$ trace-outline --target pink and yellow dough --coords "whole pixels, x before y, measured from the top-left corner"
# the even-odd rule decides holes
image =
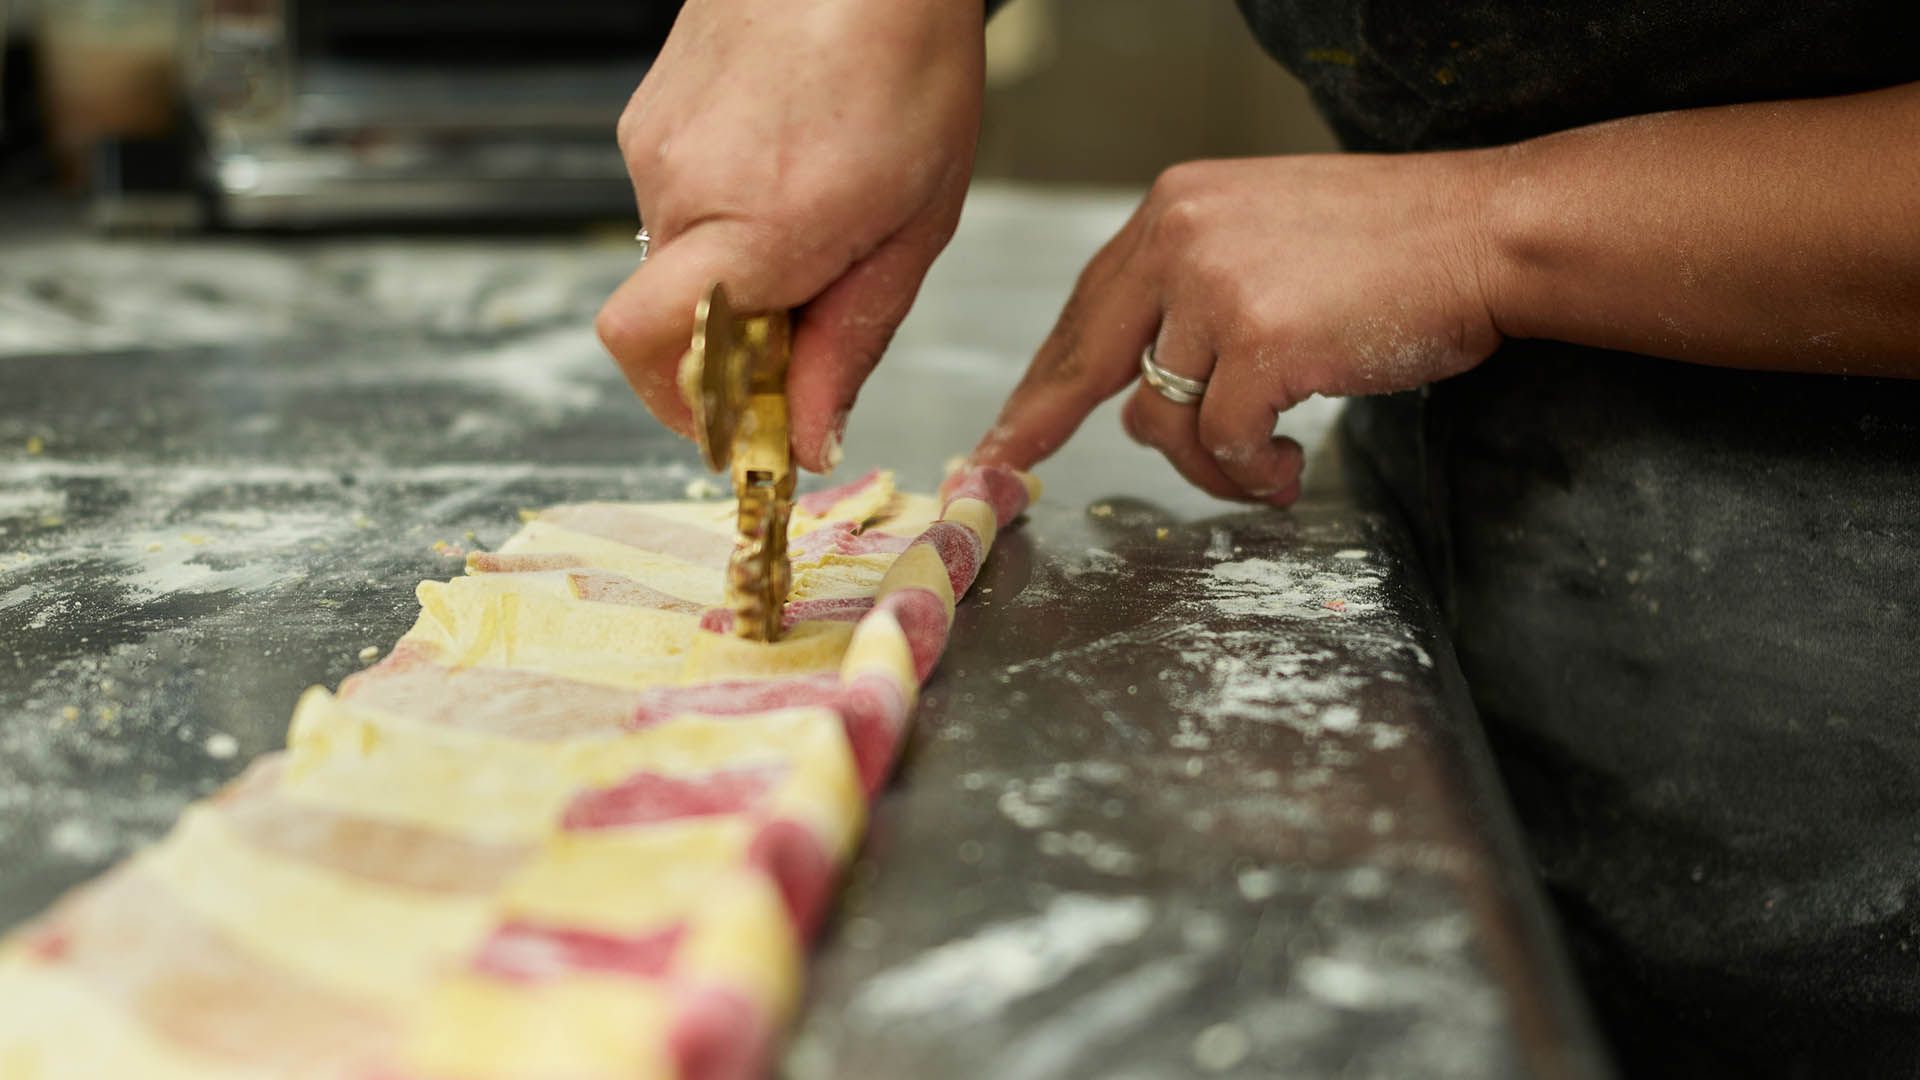
[[[0,1079],[305,1077],[371,1080],[583,1080],[602,1077],[719,1079],[758,1076],[798,1001],[807,944],[863,834],[867,802],[890,773],[920,686],[944,648],[955,610],[995,538],[1038,493],[1030,477],[979,467],[951,476],[942,499],[898,493],[884,472],[798,500],[792,524],[793,589],[783,640],[767,646],[729,636],[718,590],[731,536],[730,503],[578,504],[537,513],[497,551],[470,555],[466,576],[419,586],[420,618],[383,661],[330,692],[314,687],[298,702],[285,752],[265,757],[215,797],[189,808],[171,833],[0,942]]]

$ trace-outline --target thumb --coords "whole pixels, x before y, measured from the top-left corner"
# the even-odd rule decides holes
[[[858,262],[806,306],[796,325],[788,384],[791,409],[791,443],[795,459],[804,467],[824,474],[838,463],[845,422],[862,385],[878,363],[913,302],[927,270],[940,247],[904,229]]]

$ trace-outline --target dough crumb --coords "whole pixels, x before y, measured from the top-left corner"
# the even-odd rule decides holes
[[[1094,504],[1089,508],[1089,512],[1092,516],[1100,518],[1111,518],[1115,511],[1113,506],[1109,503],[1102,502]]]
[[[378,646],[374,645],[368,645],[360,650],[357,655],[360,661],[365,662],[370,662],[379,656],[380,650]]]
[[[823,443],[822,454],[826,473],[831,473],[844,461],[844,453],[839,436],[835,431],[829,431]]]
[[[205,750],[208,755],[216,759],[224,760],[234,757],[238,751],[238,743],[235,737],[226,733],[216,733],[208,738],[205,743]]]
[[[689,499],[706,500],[718,498],[722,493],[720,487],[710,479],[706,477],[696,477],[688,482],[683,489],[684,496]]]
[[[1211,1072],[1224,1072],[1240,1064],[1251,1050],[1251,1041],[1244,1029],[1236,1024],[1223,1022],[1207,1027],[1196,1036],[1192,1048],[1193,1060],[1201,1069]]]

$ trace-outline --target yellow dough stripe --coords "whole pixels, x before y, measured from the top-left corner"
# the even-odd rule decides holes
[[[490,898],[438,896],[372,886],[310,864],[289,860],[243,843],[214,810],[190,808],[167,841],[142,858],[150,871],[189,909],[254,954],[316,985],[398,1010],[406,1007],[423,979],[466,958],[493,925],[493,910]]]
[[[997,535],[997,523],[995,514],[990,504],[977,498],[961,497],[951,501],[942,513],[940,520],[961,524],[973,532],[978,539],[983,553],[990,549]]]
[[[611,976],[582,975],[525,986],[472,975],[455,975],[442,979],[428,995],[411,1039],[402,1052],[405,1068],[421,1076],[484,1080],[524,1080],[547,1077],[574,1078],[611,1077],[660,1080],[676,1076],[676,1066],[668,1051],[668,1034],[675,1010],[670,986],[641,984]]]
[[[772,762],[784,766],[787,775],[772,797],[773,805],[816,826],[835,851],[847,851],[861,831],[865,810],[839,716],[830,710],[795,708],[744,719],[689,716],[622,735],[535,741],[423,723],[353,708],[316,687],[304,694],[291,729],[289,759],[279,792],[285,798],[497,842],[527,841],[551,835],[569,801],[583,790],[609,786],[637,772],[698,775],[723,767]]]
[[[923,589],[933,594],[940,602],[942,610],[950,626],[953,617],[956,601],[948,569],[937,548],[929,544],[914,544],[899,556],[880,583],[876,595],[876,604],[893,594],[908,589]]]
[[[56,966],[26,962],[0,955],[0,1059],[0,1080],[50,1080],[54,1078],[138,1078],[142,1080],[259,1080],[264,1074],[250,1068],[236,1067],[179,1049],[158,1038],[79,979]]]
[[[906,707],[910,712],[916,701],[919,686],[910,646],[902,627],[890,612],[877,611],[862,620],[857,626],[841,667],[841,681],[850,684],[865,676],[878,676],[893,684],[904,697]]]

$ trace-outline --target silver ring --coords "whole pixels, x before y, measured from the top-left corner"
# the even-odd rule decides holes
[[[647,228],[643,227],[638,230],[634,238],[640,245],[639,262],[643,265],[649,254],[651,242],[650,234]]]
[[[1140,366],[1144,381],[1164,398],[1177,405],[1196,405],[1203,399],[1207,385],[1207,380],[1189,378],[1168,371],[1155,363],[1155,344],[1150,343],[1141,353]]]

